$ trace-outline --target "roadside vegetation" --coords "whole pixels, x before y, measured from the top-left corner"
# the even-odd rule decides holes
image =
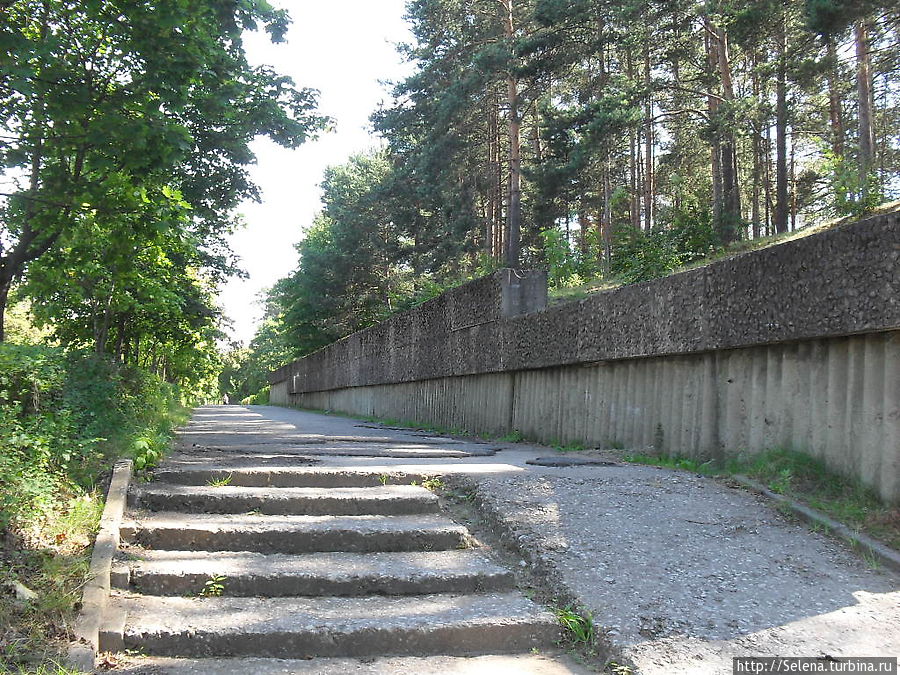
[[[176,0],[152,5],[116,0],[82,3],[65,0],[12,0],[3,4],[0,26],[0,206],[0,672],[60,672],[58,647],[69,638],[113,461],[132,456],[136,470],[150,469],[165,454],[172,428],[185,419],[185,405],[218,399],[224,322],[215,300],[217,286],[239,271],[226,238],[240,223],[237,206],[260,195],[249,173],[252,139],[265,136],[284,147],[297,147],[327,124],[315,111],[317,95],[268,68],[249,64],[240,39],[244,30],[263,30],[280,42],[290,21],[286,13],[263,2],[220,3],[213,0]]]
[[[90,548],[98,525],[111,464],[119,457],[132,457],[137,468],[151,468],[166,452],[172,428],[187,418],[177,386],[141,369],[126,367],[91,351],[51,346],[0,342],[0,571],[0,673],[6,668],[31,672],[57,660],[59,644],[70,638],[74,612],[88,571]]]

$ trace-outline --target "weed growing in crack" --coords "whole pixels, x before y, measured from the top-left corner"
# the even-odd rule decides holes
[[[583,615],[579,613],[570,606],[563,608],[556,608],[554,612],[559,622],[564,629],[569,640],[577,647],[591,647],[595,640],[596,635],[595,628],[591,614],[587,613]]]
[[[431,477],[424,477],[421,486],[431,491],[441,490],[446,486],[442,478],[438,476]]]
[[[203,589],[200,590],[199,595],[201,597],[220,597],[224,594],[227,577],[220,575],[215,575],[205,582]]]
[[[232,478],[232,474],[228,474],[227,476],[217,479],[211,479],[207,481],[207,485],[211,487],[224,487],[230,485]]]

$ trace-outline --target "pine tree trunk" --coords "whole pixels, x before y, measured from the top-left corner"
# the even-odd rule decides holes
[[[641,224],[640,220],[638,190],[639,190],[639,148],[636,137],[637,132],[632,130],[629,134],[630,136],[630,149],[629,162],[630,180],[629,201],[631,226],[636,229],[640,229]]]
[[[603,175],[604,205],[602,217],[600,218],[601,234],[603,245],[603,258],[605,271],[609,272],[611,264],[612,236],[612,217],[611,204],[612,192],[610,172],[610,165],[609,150],[607,149],[606,154]]]
[[[764,137],[763,157],[764,163],[764,233],[767,237],[772,234],[773,212],[772,177],[772,151],[771,128],[767,123],[765,130]]]
[[[723,134],[721,151],[722,198],[723,202],[722,225],[722,240],[727,244],[740,238],[738,228],[741,221],[741,205],[736,146],[734,134],[730,123]],[[716,54],[719,74],[722,85],[722,98],[727,103],[733,102],[735,97],[732,80],[727,32],[722,27],[715,26],[717,47]]]
[[[520,139],[521,121],[519,117],[519,98],[517,78],[511,72],[507,78],[508,125],[509,147],[509,200],[507,252],[505,264],[514,270],[520,266],[521,208],[521,144]],[[506,18],[506,36],[511,42],[515,33],[513,9],[513,0],[505,0]]]
[[[651,77],[650,46],[649,38],[645,44],[644,57],[644,82],[646,89],[644,141],[645,142],[644,157],[645,162],[643,188],[644,206],[644,229],[650,231],[652,227],[654,212],[653,206],[654,188],[653,139],[653,107],[651,93]]]
[[[776,233],[782,233],[788,230],[789,203],[788,197],[787,134],[788,115],[787,106],[787,62],[786,30],[782,22],[779,38],[777,61],[776,86],[776,185],[774,227]]]
[[[832,151],[835,156],[840,157],[844,156],[844,130],[842,109],[840,92],[838,86],[839,79],[838,68],[838,60],[835,39],[832,35],[827,38],[827,52],[829,63],[828,81],[829,91],[829,113],[832,135]]]
[[[790,228],[792,232],[797,229],[796,225],[797,209],[797,202],[795,152],[796,145],[793,136],[793,131],[792,129],[789,165],[790,204]]]
[[[751,131],[751,142],[753,154],[752,191],[751,220],[751,235],[754,240],[760,236],[760,207],[762,172],[762,142],[761,135],[758,125],[754,121]],[[757,102],[761,101],[761,90],[759,74],[757,70],[758,64],[758,55],[754,52],[752,56],[752,88],[754,98]]]
[[[856,43],[857,79],[859,133],[859,171],[862,190],[861,198],[865,201],[868,195],[867,190],[868,177],[873,167],[874,149],[874,136],[872,118],[873,105],[872,100],[872,85],[869,38],[870,22],[864,21],[857,24],[855,33]]]
[[[489,259],[494,257],[495,253],[494,242],[494,227],[496,216],[495,211],[496,207],[495,166],[494,162],[496,138],[496,107],[492,97],[488,96],[487,101],[488,113],[487,146],[487,198],[485,218],[485,240],[484,245],[485,253]]]
[[[591,226],[590,219],[586,212],[582,209],[579,209],[578,215],[579,229],[579,249],[581,254],[582,260],[587,260],[589,253],[589,243],[588,234]]]
[[[722,221],[724,209],[724,197],[721,160],[721,141],[718,133],[714,133],[711,141],[710,154],[710,162],[712,193],[712,215],[715,226],[719,228]],[[710,21],[706,20],[707,29],[704,34],[709,70],[714,73],[718,68],[718,44],[714,37],[715,30]],[[707,98],[707,103],[709,119],[713,120],[717,114],[719,102],[718,97],[711,93]]]

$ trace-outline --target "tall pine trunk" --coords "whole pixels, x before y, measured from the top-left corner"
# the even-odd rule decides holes
[[[509,147],[509,198],[508,231],[506,254],[506,265],[511,268],[518,268],[520,264],[521,228],[521,143],[520,139],[521,123],[519,115],[519,104],[518,81],[511,67],[507,79],[508,125]],[[511,47],[515,35],[514,10],[513,0],[505,0],[506,26],[506,35]]]
[[[861,21],[856,27],[855,35],[856,47],[859,134],[859,171],[861,187],[861,200],[866,201],[868,197],[868,179],[873,167],[874,148],[872,80],[871,72],[869,36],[871,28],[870,21]]]
[[[834,36],[828,36],[826,45],[828,60],[829,113],[831,129],[831,141],[832,151],[835,156],[840,157],[844,156],[844,130],[841,97],[839,89],[839,79],[837,50]]]
[[[789,204],[788,199],[787,133],[788,118],[787,101],[787,31],[782,21],[778,39],[777,67],[776,78],[776,185],[774,227],[776,233],[782,233],[788,230]]]
[[[716,227],[720,228],[723,217],[724,192],[723,187],[721,159],[721,142],[719,132],[714,132],[711,139],[710,158],[711,183],[712,187],[712,211],[713,221]],[[706,30],[704,34],[708,66],[711,73],[717,72],[718,64],[718,44],[715,38],[715,30],[710,20],[706,20]],[[710,121],[714,121],[718,113],[719,97],[711,91],[707,97],[707,108]]]
[[[653,143],[654,134],[653,123],[653,104],[651,92],[652,87],[651,78],[650,46],[648,40],[645,45],[644,58],[644,82],[646,90],[645,115],[645,150],[644,191],[644,222],[645,228],[648,232],[652,227],[654,215],[654,192],[655,188],[654,180]]]
[[[741,206],[736,144],[732,123],[726,122],[723,126],[722,137],[719,146],[720,157],[719,162],[721,174],[722,192],[721,197],[722,201],[720,231],[723,243],[731,243],[739,238],[739,228],[741,221]],[[733,103],[735,97],[732,81],[728,36],[725,29],[713,24],[715,48],[714,52],[715,62],[721,84],[723,103]]]

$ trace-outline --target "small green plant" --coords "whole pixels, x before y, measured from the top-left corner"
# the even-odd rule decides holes
[[[203,588],[199,591],[199,596],[204,597],[220,597],[224,594],[227,577],[220,575],[215,575],[206,581]]]
[[[437,476],[431,477],[424,477],[421,486],[431,491],[442,490],[445,486],[445,484],[441,477]]]
[[[391,477],[387,474],[383,473],[379,476],[379,481],[382,486],[386,486],[390,478]]]
[[[876,571],[881,569],[881,562],[875,552],[868,546],[862,543],[855,543],[851,545],[863,559],[867,566],[871,569]]]
[[[619,663],[615,661],[611,661],[606,664],[605,671],[614,675],[632,675],[634,671],[630,666]]]
[[[168,444],[168,436],[165,434],[157,434],[152,436],[148,435],[143,435],[136,438],[132,444],[132,451],[134,462],[134,467],[136,471],[145,471],[154,468],[159,462]]]
[[[224,487],[230,485],[232,478],[232,474],[229,473],[228,475],[218,479],[209,479],[206,484],[211,487]]]
[[[508,433],[503,436],[499,437],[497,440],[501,442],[518,443],[524,441],[524,435],[518,430],[513,430],[512,432]]]
[[[570,606],[563,608],[556,608],[554,611],[559,622],[566,632],[567,636],[575,645],[589,647],[593,645],[596,635],[595,628],[592,617],[590,613],[581,614],[576,611]]]

